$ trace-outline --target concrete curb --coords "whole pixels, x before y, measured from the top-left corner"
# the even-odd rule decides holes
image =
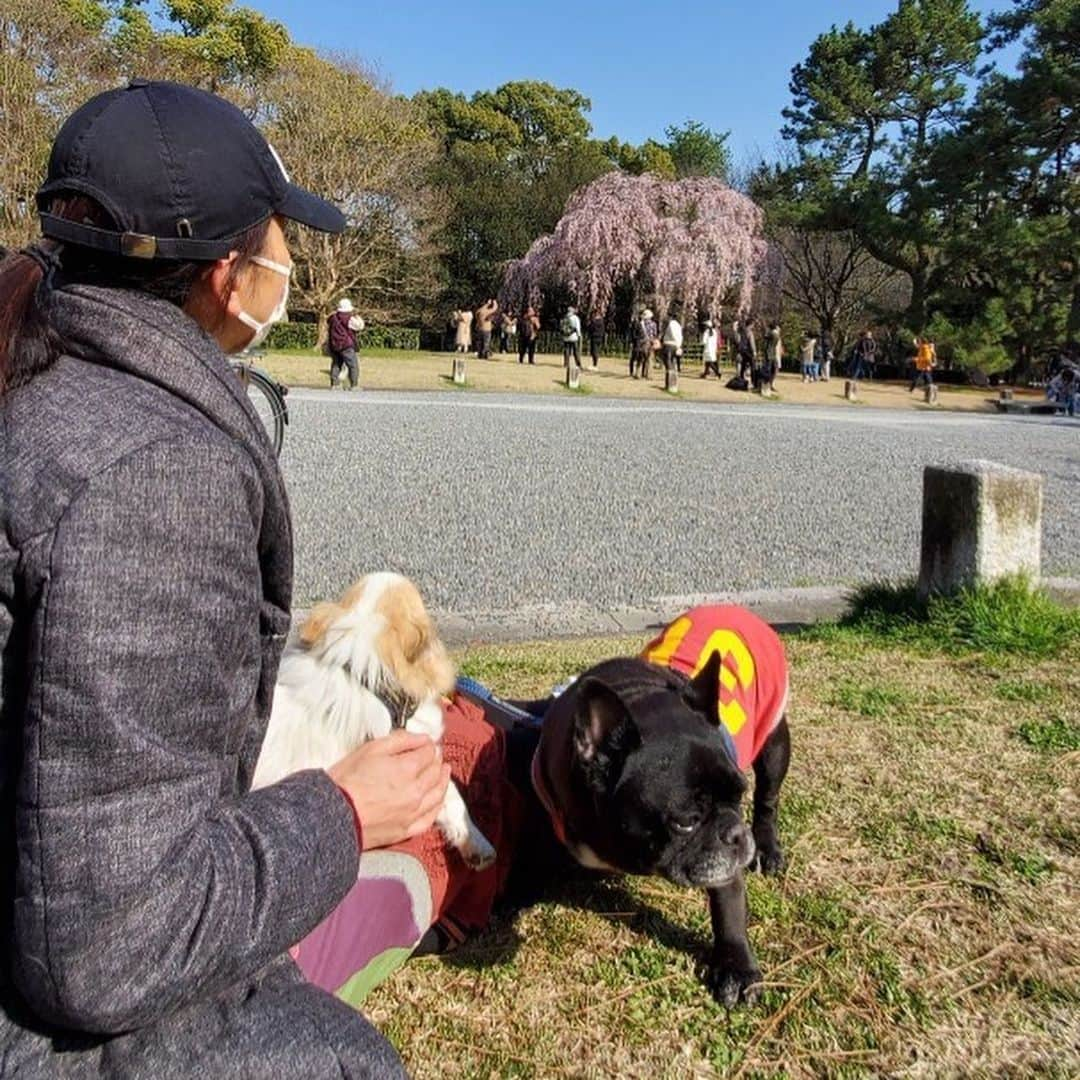
[[[666,596],[651,600],[646,607],[622,606],[603,608],[575,602],[525,606],[505,611],[432,611],[445,643],[455,647],[477,644],[494,644],[555,639],[627,635],[644,636],[658,630],[687,608],[706,603],[735,603],[748,608],[781,630],[793,630],[841,617],[847,609],[852,585],[841,585]],[[1080,607],[1080,578],[1045,578],[1043,584],[1053,598],[1066,605]],[[294,611],[294,623],[304,616],[303,610]]]

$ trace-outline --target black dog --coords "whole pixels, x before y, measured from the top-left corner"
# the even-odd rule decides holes
[[[728,1006],[755,1000],[761,975],[747,938],[747,907],[743,871],[752,864],[769,874],[784,866],[776,824],[780,789],[790,761],[790,738],[785,714],[780,716],[756,753],[752,825],[746,828],[740,803],[748,785],[717,711],[722,684],[732,685],[733,677],[722,678],[723,655],[715,651],[694,678],[643,659],[611,659],[587,671],[560,696],[543,701],[511,703],[534,715],[544,715],[543,727],[514,726],[508,738],[510,779],[531,805],[520,843],[509,890],[514,893],[523,880],[545,873],[543,844],[533,832],[546,833],[552,850],[562,847],[584,867],[635,874],[657,874],[681,885],[701,886],[707,891],[714,939],[705,977],[714,998]]]

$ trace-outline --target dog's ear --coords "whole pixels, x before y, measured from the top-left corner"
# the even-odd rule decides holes
[[[575,747],[580,758],[587,762],[593,760],[599,749],[613,734],[631,731],[637,736],[637,730],[624,703],[607,685],[597,679],[586,677],[582,681],[578,694],[574,726]]]
[[[299,639],[305,647],[310,648],[317,644],[325,635],[331,624],[345,613],[345,608],[338,603],[329,601],[317,604],[312,608],[307,617],[299,628],[298,635]]]
[[[723,658],[719,651],[713,650],[704,666],[691,680],[684,693],[684,698],[692,709],[702,714],[714,725],[719,723],[718,703],[720,686],[719,679]]]

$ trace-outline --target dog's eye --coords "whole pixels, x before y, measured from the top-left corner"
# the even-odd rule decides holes
[[[694,832],[698,826],[699,822],[693,819],[676,819],[672,818],[670,823],[674,831],[681,834],[688,835]]]

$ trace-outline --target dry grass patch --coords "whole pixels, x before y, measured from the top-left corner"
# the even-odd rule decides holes
[[[781,879],[750,878],[751,934],[768,985],[762,1005],[728,1014],[710,1000],[695,970],[710,937],[703,895],[651,879],[588,878],[555,884],[545,903],[500,920],[482,937],[451,958],[413,961],[370,999],[370,1015],[398,1045],[413,1076],[433,1077],[927,1076],[1076,1075],[1080,1068],[1080,953],[1077,946],[1080,825],[1075,784],[1080,753],[1068,741],[1080,727],[1080,648],[1035,663],[973,655],[922,655],[827,635],[825,639],[790,638],[794,756],[780,821],[790,867]],[[640,648],[637,638],[474,648],[461,657],[463,668],[507,695],[538,693],[600,658]]]
[[[655,371],[649,381],[629,379],[626,361],[602,357],[600,369],[583,368],[580,391],[569,391],[564,384],[564,370],[560,356],[538,356],[536,365],[519,365],[515,356],[486,361],[466,357],[467,390],[482,392],[513,392],[554,395],[581,394],[657,402],[678,400],[768,406],[774,402],[751,393],[730,391],[716,378],[700,379],[700,367],[688,365],[681,378],[677,397],[663,391],[663,370]],[[452,354],[388,350],[362,354],[360,384],[366,390],[461,391],[451,380]],[[320,354],[310,353],[270,353],[257,363],[288,386],[326,389],[329,385],[329,360]],[[803,383],[795,372],[784,372],[778,377],[778,391],[783,403],[851,406],[843,397],[844,380],[836,377],[829,382]],[[921,394],[910,394],[905,383],[862,382],[859,388],[859,405],[907,410],[927,409]],[[939,409],[970,411],[994,411],[992,391],[960,387],[941,387]],[[723,382],[733,373],[727,368]]]

